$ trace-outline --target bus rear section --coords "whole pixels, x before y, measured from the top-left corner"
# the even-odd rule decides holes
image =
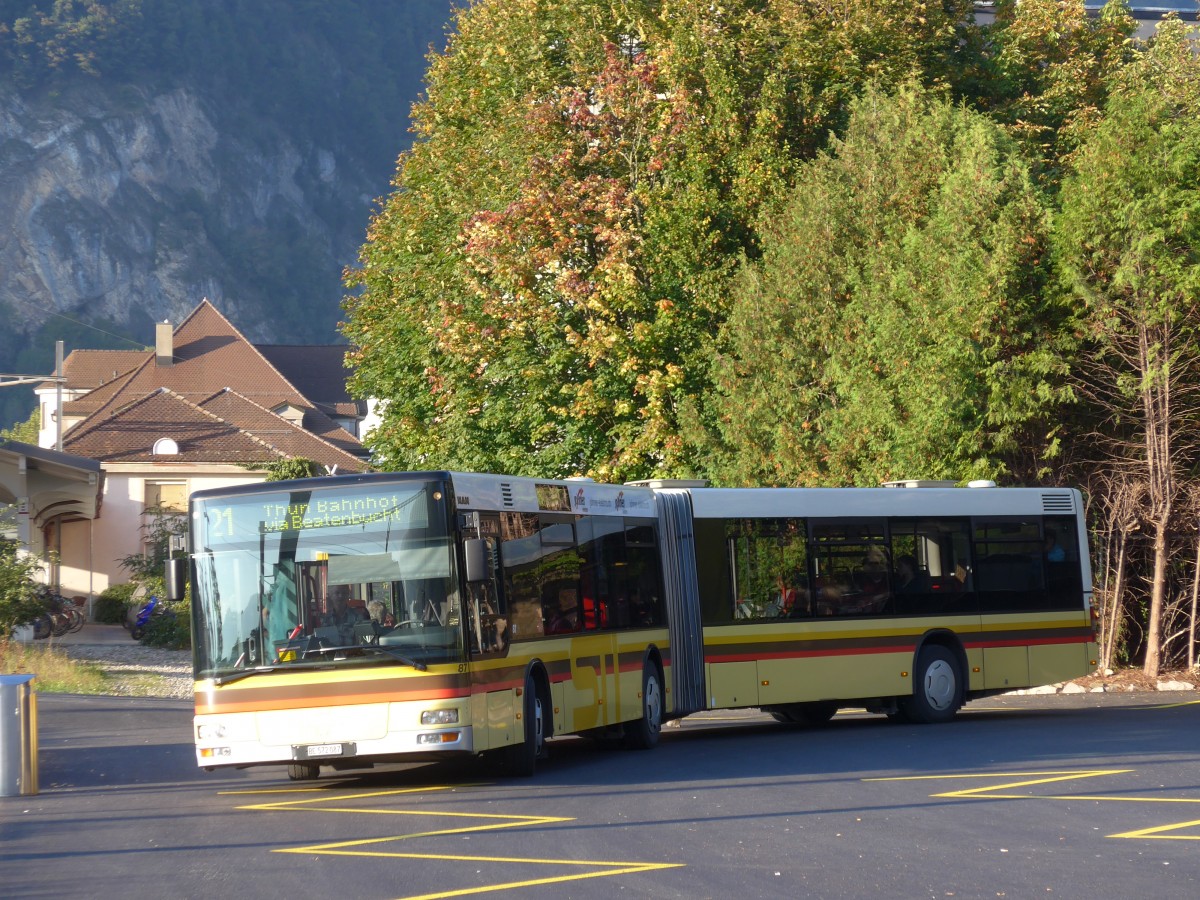
[[[1091,614],[1091,587],[1081,499],[1073,489],[882,488],[876,489],[704,489],[691,491],[703,637],[706,704],[709,708],[760,707],[787,722],[824,722],[840,707],[856,706],[919,722],[946,722],[970,698],[1085,676],[1095,671],[1097,652]]]

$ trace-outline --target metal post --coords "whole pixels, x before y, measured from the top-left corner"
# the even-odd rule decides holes
[[[33,688],[34,674],[0,675],[0,797],[38,794],[36,696]]]

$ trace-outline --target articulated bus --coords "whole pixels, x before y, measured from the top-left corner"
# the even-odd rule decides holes
[[[317,778],[323,766],[338,770],[458,755],[489,755],[515,774],[531,774],[551,737],[578,734],[646,749],[657,742],[662,722],[702,710],[758,707],[785,723],[820,724],[848,705],[914,722],[946,722],[971,698],[1088,675],[1097,666],[1090,573],[1080,494],[1072,489],[916,487],[825,489],[720,489],[683,481],[618,485],[446,472],[337,476],[196,492],[191,499],[187,572],[192,586],[197,762],[203,768],[286,765],[293,780]],[[169,593],[182,594],[183,566],[168,571]]]

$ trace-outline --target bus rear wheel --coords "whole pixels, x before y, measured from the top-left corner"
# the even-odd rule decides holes
[[[812,701],[814,702],[795,703],[771,708],[768,712],[776,721],[784,724],[814,727],[820,726],[828,723],[838,711],[839,707],[835,701]]]
[[[917,658],[912,696],[904,698],[900,704],[900,711],[908,721],[926,724],[949,722],[962,704],[963,689],[961,672],[954,654],[948,649],[939,645],[928,645],[921,650]]]
[[[626,746],[632,749],[650,749],[657,745],[663,724],[664,704],[661,682],[657,666],[650,660],[644,664],[641,701],[642,713],[641,718],[626,725]]]

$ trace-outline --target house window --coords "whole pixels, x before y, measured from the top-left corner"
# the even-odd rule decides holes
[[[186,482],[159,482],[147,481],[145,487],[145,506],[147,510],[154,510],[163,512],[186,513],[187,509],[188,494]]]

